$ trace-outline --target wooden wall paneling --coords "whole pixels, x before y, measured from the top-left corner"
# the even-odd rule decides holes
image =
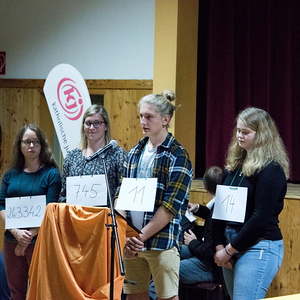
[[[190,192],[190,202],[194,203],[198,203],[204,205],[206,205],[211,199],[211,194],[210,196],[204,188],[202,180],[193,180]]]
[[[139,119],[138,115],[137,104],[141,97],[152,92],[148,90],[106,90],[104,96],[104,105],[108,112],[110,116],[111,124],[111,132],[112,138],[117,140],[119,144],[127,150],[131,149],[137,142],[142,136],[141,129],[139,125]]]
[[[85,81],[89,89],[116,89],[137,90],[141,89],[142,90],[146,89],[148,90],[152,90],[153,82],[152,80],[143,80],[133,79],[127,80],[121,79],[123,80],[107,79],[108,80],[103,79],[99,80],[100,79],[87,79]],[[0,79],[0,88],[43,88],[45,81],[44,79]]]
[[[0,89],[0,104],[2,108],[0,112],[0,120],[3,132],[3,145],[2,152],[3,164],[1,170],[1,175],[8,167],[11,159],[12,149],[15,138],[18,131],[24,124],[31,123],[35,123],[39,125],[40,115],[39,117],[40,101],[40,94],[38,90],[34,89],[28,89],[9,88],[5,89]]]
[[[39,89],[40,98],[39,103],[39,121],[38,123],[40,128],[41,128],[45,135],[47,139],[50,146],[52,147],[53,143],[55,129],[53,124],[48,106],[46,99],[41,89]]]
[[[94,89],[102,89],[109,90],[107,89],[116,90],[122,89],[129,90],[148,90],[152,91],[152,84],[153,84],[152,80],[134,80],[136,79],[128,80],[111,80],[113,79],[107,80],[92,80],[88,79],[90,80],[85,80],[89,90]]]
[[[293,199],[285,198],[285,206],[280,216],[280,226],[284,239],[284,244],[285,250],[283,263],[281,268],[279,272],[272,283],[268,296],[271,297],[287,295],[291,294],[300,293],[300,224],[300,220],[299,216],[300,212],[300,199]]]
[[[190,202],[194,203],[198,203],[204,205],[206,205],[209,201],[211,198],[208,193],[204,190],[202,191],[190,191]]]

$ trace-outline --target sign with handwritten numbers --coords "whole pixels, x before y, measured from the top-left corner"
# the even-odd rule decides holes
[[[156,194],[157,184],[157,178],[123,178],[118,199],[117,199],[115,208],[120,210],[152,212],[154,210],[154,206]]]
[[[196,219],[196,218],[192,212],[190,212],[187,208],[185,215],[185,216],[190,222],[194,222]]]
[[[248,188],[244,187],[227,186],[223,185],[217,185],[213,214],[212,218],[222,220],[231,221],[243,223],[245,218],[246,209],[247,201],[247,196]]]
[[[105,177],[105,175],[86,175],[84,176],[79,176],[67,177],[66,184],[66,202],[69,204],[85,206],[107,206],[107,187]]]
[[[22,228],[29,228],[40,227],[43,219],[46,207],[46,195],[40,195],[38,196],[19,197],[7,198],[5,200],[5,229]]]

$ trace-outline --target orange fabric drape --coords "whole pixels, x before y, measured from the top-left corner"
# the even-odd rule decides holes
[[[58,300],[109,299],[110,259],[110,245],[111,229],[108,229],[105,224],[111,224],[111,218],[109,215],[109,209],[105,208],[75,206],[64,204],[48,204],[44,219],[40,228],[34,251],[29,272],[29,286],[27,296],[27,300]],[[123,278],[120,274],[117,255],[115,250],[115,263],[114,300],[120,299],[121,291],[123,282]],[[126,220],[117,217],[118,230],[121,248],[122,250],[125,243],[127,226]]]

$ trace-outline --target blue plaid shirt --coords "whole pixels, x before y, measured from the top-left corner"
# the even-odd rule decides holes
[[[163,143],[157,148],[157,152],[154,161],[152,177],[158,179],[154,212],[145,212],[144,217],[144,222],[143,227],[150,221],[159,207],[163,206],[174,216],[168,225],[167,225],[160,231],[145,242],[145,248],[148,250],[162,250],[169,249],[173,247],[179,247],[179,238],[181,229],[180,224],[181,219],[187,208],[189,196],[189,190],[192,179],[192,166],[186,151],[175,139],[170,132]],[[128,154],[128,158],[125,164],[125,177],[136,178],[138,166],[144,148],[149,138],[145,136]],[[130,213],[127,213],[129,220],[130,218]]]

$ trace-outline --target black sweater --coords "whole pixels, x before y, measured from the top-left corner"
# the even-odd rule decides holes
[[[206,206],[200,205],[198,211],[194,214],[206,220],[203,227],[202,235],[191,241],[188,246],[192,254],[204,263],[209,270],[213,273],[215,283],[216,282],[222,282],[221,270],[214,262],[214,252],[215,254],[214,242],[212,234],[212,218],[211,220],[212,213],[210,209]]]
[[[239,251],[243,251],[257,243],[260,239],[273,240],[279,240],[283,238],[278,224],[279,222],[278,217],[284,206],[284,199],[287,187],[286,178],[283,170],[281,166],[274,162],[272,162],[264,168],[250,177],[244,177],[240,185],[242,187],[248,187],[246,214],[244,223],[236,223],[225,221],[213,220],[213,233],[215,241],[215,245],[222,244],[226,244],[224,234],[224,230],[227,224],[238,229],[238,235],[231,242],[232,246]],[[238,186],[241,180],[240,175],[236,176],[234,181],[231,185],[231,183],[237,171],[233,172],[227,172],[222,185],[227,185]]]
[[[202,236],[197,236],[197,239],[192,240],[188,245],[190,250],[192,254],[209,265],[211,265],[213,261],[214,251],[214,246],[212,237],[212,233],[211,222],[212,222],[210,209],[206,206],[200,205],[198,211],[194,214],[206,220],[205,221],[203,228],[203,232]]]

